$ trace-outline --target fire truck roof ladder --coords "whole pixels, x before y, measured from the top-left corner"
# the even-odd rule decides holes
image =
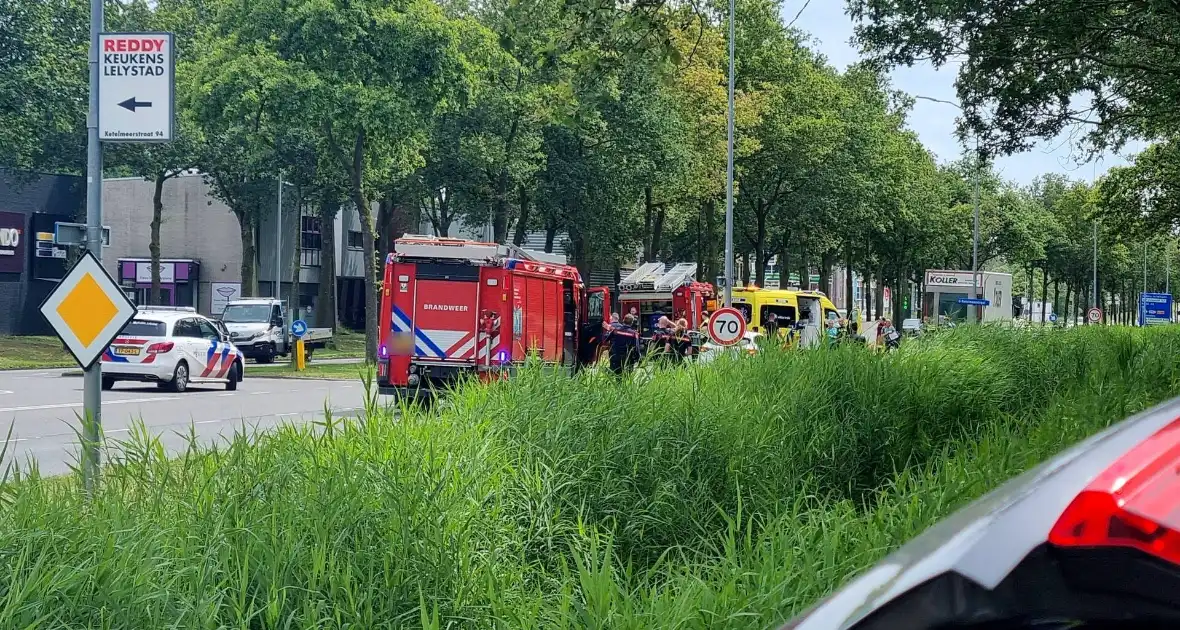
[[[513,245],[502,246],[504,256],[538,263],[558,265],[567,265],[568,261],[565,256],[557,254],[536,251]]]
[[[653,290],[656,282],[660,278],[665,274],[665,264],[661,262],[649,262],[641,265],[636,269],[620,281],[619,286],[621,290],[625,291],[644,290]]]
[[[395,242],[395,251],[402,256],[418,258],[467,260],[492,260],[499,257],[499,247],[492,243],[484,243],[453,238],[406,234]]]
[[[695,279],[695,275],[697,268],[697,263],[678,263],[655,283],[655,291],[670,292]]]

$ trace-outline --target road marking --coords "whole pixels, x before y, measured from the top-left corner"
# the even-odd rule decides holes
[[[13,391],[7,390],[0,390],[0,395],[5,394],[13,394]]]
[[[67,403],[0,408],[0,413],[44,410],[70,408],[83,406],[82,402]],[[120,399],[103,401],[103,406],[119,404],[132,404],[179,399],[176,397],[157,397],[154,398]]]

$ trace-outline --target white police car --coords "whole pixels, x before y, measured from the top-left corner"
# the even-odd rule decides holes
[[[155,382],[159,387],[178,392],[186,391],[191,383],[224,383],[228,391],[236,390],[244,375],[244,359],[241,351],[228,341],[228,334],[224,327],[201,315],[190,307],[140,307],[132,321],[128,323],[102,355],[102,389],[109,389],[118,381]]]

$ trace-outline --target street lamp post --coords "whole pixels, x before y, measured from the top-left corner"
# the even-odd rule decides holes
[[[972,274],[971,278],[972,284],[972,298],[979,298],[978,273],[979,219],[979,198],[980,194],[979,183],[980,157],[978,147],[978,141],[976,141],[976,156],[973,178],[973,215]],[[979,305],[971,305],[969,309],[972,315],[972,323],[979,323]]]
[[[735,88],[735,0],[729,0],[728,31],[729,63],[728,86],[727,137],[726,224],[725,247],[725,276],[724,305],[728,307],[732,306],[732,288],[734,280],[734,251],[733,247],[734,195],[734,96]]]
[[[1095,219],[1093,223],[1093,267],[1092,308],[1099,308],[1100,304],[1097,266],[1098,260],[1098,221]]]
[[[281,301],[281,270],[282,266],[281,261],[282,237],[283,182],[280,172],[278,179],[277,191],[276,224],[275,230],[276,238],[274,280],[274,298]]]

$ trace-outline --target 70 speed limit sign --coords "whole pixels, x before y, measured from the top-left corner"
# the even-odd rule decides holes
[[[734,308],[726,307],[718,310],[711,315],[708,324],[708,335],[715,344],[723,346],[729,346],[737,344],[744,336],[746,331],[746,322],[741,312]]]

